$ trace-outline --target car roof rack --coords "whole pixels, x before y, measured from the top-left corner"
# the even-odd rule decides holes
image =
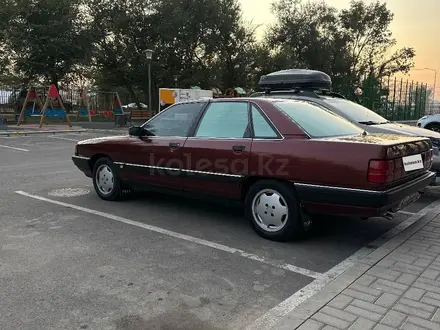
[[[290,94],[294,93],[299,95],[312,97],[329,96],[346,99],[343,95],[331,91],[332,83],[330,76],[323,72],[319,71],[303,69],[289,69],[274,72],[260,77],[259,85],[265,92],[265,94],[269,94],[272,92],[276,92],[276,94],[283,94],[285,93]]]

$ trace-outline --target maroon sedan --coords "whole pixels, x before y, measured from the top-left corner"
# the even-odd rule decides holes
[[[266,238],[282,241],[303,235],[311,229],[313,216],[317,214],[352,215],[364,217],[380,216],[397,210],[417,199],[420,191],[434,180],[435,174],[429,171],[433,161],[430,139],[396,135],[370,134],[337,115],[315,104],[297,100],[258,98],[232,98],[203,100],[176,104],[159,113],[140,127],[131,127],[127,136],[99,138],[78,142],[72,162],[87,176],[92,178],[96,192],[104,200],[117,200],[124,190],[151,190],[158,189],[205,197],[228,198],[243,202],[247,217],[258,234]]]

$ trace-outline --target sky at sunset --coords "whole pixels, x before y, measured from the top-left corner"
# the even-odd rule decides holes
[[[415,69],[421,69],[410,72],[409,79],[416,81],[422,81],[432,86],[434,82],[434,72],[422,69],[428,68],[437,70],[437,82],[436,93],[437,99],[440,99],[440,0],[386,0],[388,8],[394,13],[394,20],[391,27],[394,36],[397,40],[397,47],[412,47],[416,49]],[[254,21],[252,23],[263,26],[257,31],[260,38],[264,33],[264,26],[273,22],[274,18],[270,12],[271,0],[240,0],[244,14],[245,19]],[[351,0],[326,0],[327,3],[338,8],[347,8]],[[366,0],[366,2],[374,2],[374,0]]]

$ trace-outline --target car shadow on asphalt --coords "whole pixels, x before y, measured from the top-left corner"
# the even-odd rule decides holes
[[[327,240],[344,239],[346,243],[352,242],[356,245],[360,243],[368,243],[394,227],[401,222],[408,218],[408,216],[396,215],[393,219],[389,219],[378,217],[366,219],[362,219],[357,217],[349,217],[325,215],[321,215],[314,220],[314,228],[312,233],[307,238],[308,242],[318,240],[322,242]],[[186,214],[203,214],[208,216],[207,222],[221,214],[222,221],[227,222],[226,225],[238,230],[248,230],[249,225],[244,216],[244,208],[238,203],[233,203],[222,201],[201,200],[188,197],[175,196],[171,197],[167,194],[147,192],[140,192],[130,196],[131,200],[142,203],[146,201],[159,207],[169,208],[180,211]],[[298,240],[289,242],[294,245]]]

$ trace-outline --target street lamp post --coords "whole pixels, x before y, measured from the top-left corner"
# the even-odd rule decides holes
[[[149,90],[148,94],[149,98],[149,117],[151,118],[153,114],[152,109],[152,104],[151,77],[151,64],[152,60],[153,52],[151,49],[147,49],[145,53],[146,53],[146,57],[148,61],[148,80]]]

